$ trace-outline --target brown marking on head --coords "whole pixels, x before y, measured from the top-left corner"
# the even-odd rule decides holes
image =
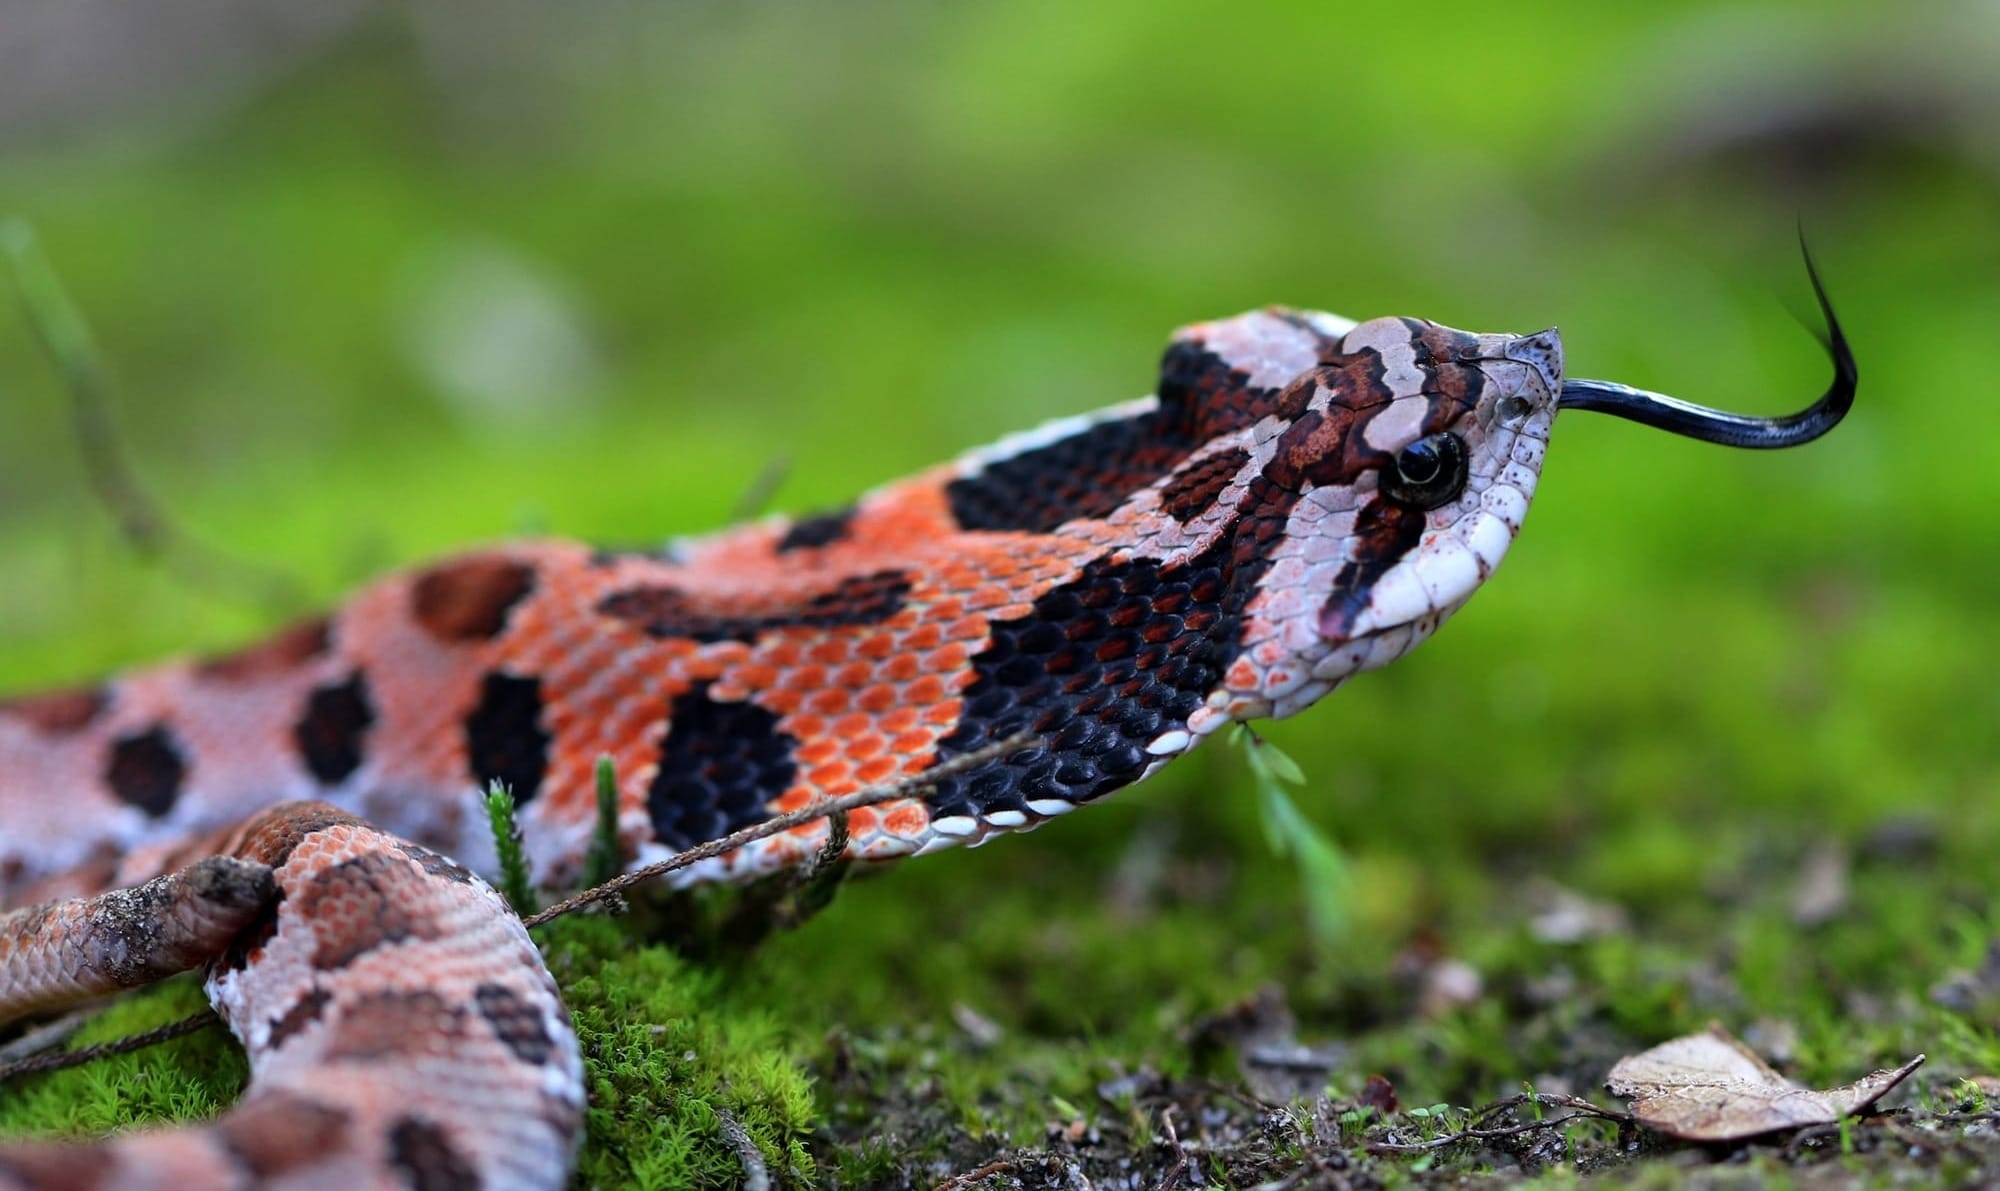
[[[1386,366],[1382,355],[1372,348],[1360,347],[1352,351],[1331,355],[1316,369],[1286,392],[1287,412],[1291,401],[1297,400],[1296,412],[1303,412],[1306,403],[1321,387],[1329,392],[1332,405],[1356,410],[1385,404],[1396,397],[1386,380]]]
[[[1363,434],[1366,414],[1336,403],[1325,410],[1307,410],[1301,413],[1280,436],[1274,455],[1264,474],[1282,490],[1297,493],[1308,483],[1321,486],[1351,483],[1368,470],[1386,462],[1389,456],[1369,446]]]
[[[337,1009],[325,1055],[327,1062],[343,1061],[366,1062],[409,1051],[419,1038],[425,1046],[437,1045],[433,1040],[455,1040],[465,1037],[465,1008],[447,1002],[441,994],[425,989],[389,989],[359,996]]]
[[[0,715],[25,721],[45,735],[68,735],[84,730],[109,707],[112,695],[109,687],[98,686],[76,688],[0,700]]]
[[[1423,424],[1423,433],[1435,433],[1450,427],[1475,409],[1485,391],[1486,375],[1477,365],[1480,349],[1479,336],[1430,323],[1404,320],[1410,328],[1413,353],[1426,378],[1425,392],[1431,403]]]
[[[187,770],[187,762],[173,732],[164,724],[157,723],[143,731],[122,736],[113,742],[104,771],[104,780],[116,797],[153,818],[159,818],[170,811],[178,799]]]
[[[533,566],[498,555],[478,555],[447,562],[418,575],[411,586],[411,613],[418,623],[435,637],[450,644],[489,640],[503,632],[511,609],[533,589],[537,577]]]
[[[336,970],[383,946],[411,939],[437,938],[438,924],[431,918],[412,911],[412,902],[421,907],[424,876],[403,857],[383,852],[368,852],[319,871],[298,897],[297,914],[310,923],[315,942],[313,965],[321,971]]]
[[[195,675],[202,680],[224,683],[247,683],[284,676],[327,652],[331,644],[331,621],[321,617],[299,622],[281,630],[263,641],[233,653],[199,662],[195,668]]]
[[[284,1090],[252,1095],[215,1124],[216,1135],[232,1158],[259,1185],[308,1169],[333,1155],[345,1144],[350,1120],[346,1111]]]
[[[1378,497],[1362,507],[1356,519],[1351,559],[1341,569],[1320,615],[1320,633],[1329,639],[1346,638],[1360,613],[1367,607],[1377,581],[1418,542],[1429,524],[1425,513]]]
[[[443,1128],[425,1119],[412,1115],[399,1118],[390,1128],[387,1140],[389,1161],[414,1191],[479,1191],[481,1181],[476,1169]]]
[[[475,990],[475,1000],[480,1013],[498,1038],[516,1057],[529,1064],[540,1065],[546,1062],[554,1051],[556,1045],[547,1030],[541,1011],[513,990],[501,984],[483,983]]]

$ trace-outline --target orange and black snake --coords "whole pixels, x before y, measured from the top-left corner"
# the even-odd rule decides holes
[[[1171,339],[1155,395],[1021,434],[828,511],[628,553],[551,540],[495,546],[377,581],[337,609],[228,656],[170,662],[76,688],[0,701],[0,905],[22,907],[0,917],[0,1021],[205,964],[210,998],[249,1052],[253,1079],[241,1104],[209,1126],[81,1144],[0,1146],[0,1187],[559,1187],[578,1140],[584,1094],[578,1048],[555,985],[521,925],[481,879],[497,862],[479,794],[497,780],[514,791],[535,881],[559,889],[577,880],[596,817],[592,765],[608,754],[618,773],[618,834],[627,866],[642,865],[780,813],[912,774],[1025,731],[1034,746],[938,781],[923,795],[852,813],[849,855],[879,861],[966,844],[1058,816],[1150,775],[1227,723],[1298,713],[1358,672],[1393,662],[1432,633],[1495,571],[1523,523],[1559,408],[1595,409],[1729,446],[1782,447],[1812,440],[1842,418],[1854,394],[1854,363],[1822,294],[1836,376],[1825,398],[1787,419],[1743,418],[1609,383],[1565,380],[1559,335],[1466,334],[1422,320],[1266,310],[1184,328]],[[680,872],[679,880],[741,880],[803,863],[826,838],[823,819]]]

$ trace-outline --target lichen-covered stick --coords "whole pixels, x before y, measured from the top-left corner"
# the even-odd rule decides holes
[[[1394,661],[1434,631],[1494,572],[1522,524],[1558,408],[1598,409],[1725,445],[1768,447],[1805,443],[1837,423],[1853,398],[1855,366],[1822,292],[1836,381],[1819,403],[1785,419],[1745,419],[1606,382],[1564,381],[1558,334],[1468,334],[1419,320],[1268,310],[1182,329],[1167,350],[1157,395],[1018,435],[819,516],[762,523],[641,553],[546,541],[496,546],[377,582],[337,610],[233,655],[143,668],[99,684],[0,702],[0,904],[86,897],[175,874],[138,892],[0,917],[0,1008],[29,1009],[146,978],[170,963],[118,950],[143,919],[181,962],[210,947],[208,990],[252,1058],[247,1100],[213,1127],[71,1147],[0,1147],[0,1186],[537,1187],[561,1184],[582,1109],[576,1045],[548,975],[519,923],[477,877],[495,858],[477,796],[496,779],[515,791],[536,880],[553,889],[575,882],[595,820],[592,764],[608,753],[620,776],[618,828],[627,866],[647,864],[769,817],[934,767],[1026,731],[1041,743],[940,778],[921,796],[851,812],[849,855],[871,861],[929,852],[1032,826],[1148,776],[1228,722],[1299,712],[1356,673]],[[805,862],[828,830],[820,819],[680,870],[680,882],[743,879]]]

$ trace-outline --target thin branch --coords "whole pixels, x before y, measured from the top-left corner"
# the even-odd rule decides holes
[[[1376,1142],[1367,1144],[1367,1152],[1374,1154],[1418,1153],[1440,1149],[1467,1141],[1502,1138],[1555,1128],[1580,1119],[1604,1120],[1622,1124],[1631,1122],[1630,1115],[1605,1109],[1580,1098],[1566,1096],[1518,1095],[1484,1107],[1473,1116],[1472,1120],[1488,1120],[1499,1113],[1529,1102],[1554,1104],[1571,1110],[1567,1115],[1502,1127],[1483,1127],[1473,1126],[1423,1142],[1411,1143]]]
[[[1175,1164],[1161,1180],[1158,1186],[1164,1191],[1183,1179],[1188,1178],[1187,1173],[1190,1163],[1190,1155],[1186,1146],[1182,1143],[1173,1121],[1175,1106],[1171,1102],[1161,1110],[1160,1118],[1167,1135],[1168,1142],[1176,1155]],[[1194,1180],[1189,1179],[1191,1186]]]
[[[1019,1165],[1018,1161],[1010,1159],[999,1159],[963,1173],[936,1185],[933,1191],[965,1191],[994,1176],[1011,1172],[1017,1169]]]
[[[770,1183],[769,1173],[761,1152],[741,1122],[720,1105],[710,1105],[718,1119],[722,1134],[736,1152],[743,1167],[743,1180],[740,1185],[744,1191],[769,1191]]]
[[[65,1052],[46,1052],[34,1055],[0,1067],[0,1084],[21,1076],[76,1067],[99,1059],[124,1054],[194,1033],[222,1023],[214,1010],[204,1010],[190,1016],[138,1034]]]
[[[719,839],[683,851],[666,860],[631,871],[560,902],[523,921],[531,928],[617,895],[634,886],[703,861],[718,858],[754,842],[830,816],[886,802],[922,796],[941,781],[1033,746],[1039,739],[1031,733],[1020,733],[997,743],[948,760],[919,775],[809,805],[772,818]]]
[[[59,1046],[105,1010],[104,1004],[92,1004],[71,1011],[60,1017],[36,1025],[0,1046],[0,1068],[25,1056],[39,1054]]]

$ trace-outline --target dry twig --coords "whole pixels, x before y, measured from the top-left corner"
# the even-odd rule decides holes
[[[70,1068],[103,1058],[131,1052],[197,1032],[222,1022],[213,1010],[204,1010],[190,1016],[138,1034],[65,1052],[43,1052],[0,1066],[0,1084],[21,1076]]]
[[[1021,733],[992,745],[948,760],[921,774],[814,804],[772,818],[703,845],[687,849],[666,860],[627,872],[605,883],[575,895],[524,920],[532,928],[617,895],[634,886],[688,866],[725,855],[748,844],[827,817],[886,802],[921,796],[938,782],[1030,747],[1038,739],[1030,733]]]

